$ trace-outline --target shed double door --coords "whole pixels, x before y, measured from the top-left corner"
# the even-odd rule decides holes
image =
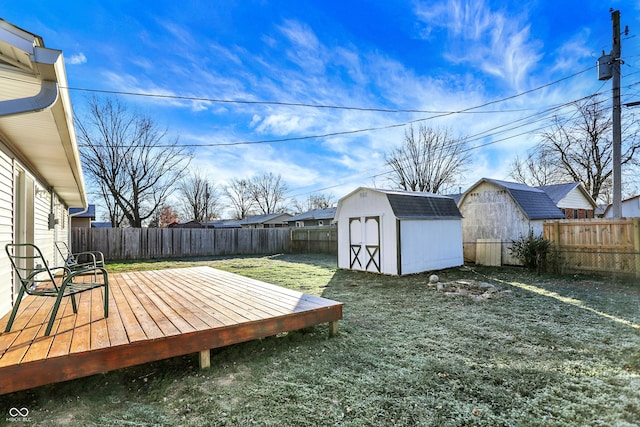
[[[349,219],[350,268],[350,269],[381,273],[381,255],[380,220],[380,216],[369,216],[367,217],[354,217]]]

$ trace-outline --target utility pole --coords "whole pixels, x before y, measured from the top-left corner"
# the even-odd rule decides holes
[[[622,218],[621,205],[621,138],[621,102],[620,91],[621,69],[621,44],[620,21],[620,11],[611,11],[613,39],[612,44],[612,102],[613,110],[612,114],[613,130],[612,152],[613,170],[613,214],[614,218]]]
[[[613,187],[613,200],[612,207],[614,218],[621,218],[621,187],[621,117],[620,85],[621,75],[621,44],[620,21],[620,12],[611,9],[612,29],[612,50],[610,54],[603,54],[598,60],[598,70],[599,80],[607,80],[612,79],[612,162]]]

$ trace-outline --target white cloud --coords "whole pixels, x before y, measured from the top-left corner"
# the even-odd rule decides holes
[[[81,52],[70,56],[68,60],[67,59],[67,64],[71,65],[75,65],[87,63],[87,59],[83,52]]]
[[[278,28],[288,41],[291,47],[286,50],[286,57],[304,70],[313,74],[323,74],[325,70],[325,58],[327,54],[325,46],[321,44],[317,37],[310,27],[297,21],[287,20]]]
[[[426,27],[423,33],[428,34],[438,28],[445,28],[450,35],[444,47],[444,56],[453,63],[469,64],[505,81],[516,90],[520,91],[525,88],[528,75],[542,57],[542,43],[532,38],[530,25],[526,24],[527,17],[524,12],[519,15],[501,11],[494,11],[483,1],[449,0],[435,5],[420,2],[416,8],[416,14]]]

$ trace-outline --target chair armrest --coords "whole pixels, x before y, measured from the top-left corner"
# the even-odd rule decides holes
[[[79,256],[89,256],[95,266],[98,262],[104,264],[104,256],[102,252],[98,251],[86,251],[82,252],[74,253],[73,256],[77,259],[79,259]]]
[[[71,269],[70,269],[66,266],[56,266],[52,267],[48,267],[48,269],[51,273],[55,276],[58,271],[62,270],[63,272],[63,277],[68,275],[71,273]],[[42,271],[40,272],[45,272],[48,270],[44,268],[40,270]]]
[[[102,267],[89,267],[71,271],[71,273],[66,276],[64,280],[65,284],[70,282],[73,283],[73,279],[78,276],[81,276],[87,274],[92,274],[97,273],[101,274],[104,280],[103,282],[107,284],[108,278],[108,273],[106,269]]]

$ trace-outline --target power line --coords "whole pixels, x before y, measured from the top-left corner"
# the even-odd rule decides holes
[[[555,116],[548,114],[555,111],[559,111],[569,106],[596,96],[602,95],[602,89],[606,83],[603,83],[599,89],[593,94],[577,99],[553,106],[532,115],[512,121],[461,139],[452,143],[451,145],[459,145],[484,139],[490,138],[501,133],[519,129],[543,121],[547,120]],[[489,141],[485,143],[466,148],[461,152],[466,152],[482,148],[519,137],[544,130],[548,126],[541,126],[534,129],[530,129],[524,132]],[[378,170],[380,172],[367,176],[367,178],[375,178],[393,173],[393,170],[387,170],[376,168],[372,168],[364,171],[360,171],[354,174],[349,175],[340,179],[357,176],[370,171]],[[310,192],[297,194],[289,197],[293,198],[315,193],[344,185],[344,181],[342,183],[314,190]],[[532,121],[488,134],[487,133],[540,115],[544,113],[544,116]],[[572,120],[578,114],[578,110],[574,110],[570,116],[557,123],[566,123]],[[301,187],[290,191],[291,192],[305,188]],[[601,100],[598,103],[606,102]],[[441,147],[441,150],[445,148]]]
[[[488,106],[514,99],[551,86],[572,78],[591,70],[597,66],[593,66],[557,80],[535,88],[513,95],[503,98],[487,102],[483,104],[459,110],[439,113],[435,113],[431,116],[383,126],[363,128],[358,129],[295,137],[247,141],[216,143],[182,144],[182,146],[191,148],[200,147],[212,147],[229,146],[250,145],[274,143],[300,141],[318,139],[384,130],[402,127],[415,123],[426,121],[458,114],[468,113]],[[355,107],[343,107],[315,106],[319,108],[333,108],[350,109]],[[168,98],[175,98],[174,96],[145,94],[145,96],[158,96]],[[248,101],[257,104],[271,104],[271,102],[263,101]],[[310,104],[295,104],[299,106],[313,106]],[[157,145],[157,147],[165,147],[173,145]],[[231,102],[246,102],[244,101],[228,101]],[[109,91],[109,93],[117,93],[114,91]],[[86,144],[80,144],[80,146],[86,146]],[[93,145],[97,147],[102,147],[99,145]],[[136,94],[134,93],[125,93],[128,94]]]
[[[116,95],[146,97],[155,98],[216,103],[231,104],[258,105],[271,105],[280,106],[343,110],[386,113],[415,113],[438,114],[443,114],[458,113],[453,111],[424,110],[418,109],[391,109],[368,107],[348,106],[291,102],[277,101],[260,101],[225,99],[202,97],[176,95],[156,94],[151,93],[94,89],[74,87],[61,87],[69,90]],[[468,113],[479,114],[487,114],[509,112],[518,112],[530,110],[531,109],[516,109],[512,110],[492,111],[474,111]]]

